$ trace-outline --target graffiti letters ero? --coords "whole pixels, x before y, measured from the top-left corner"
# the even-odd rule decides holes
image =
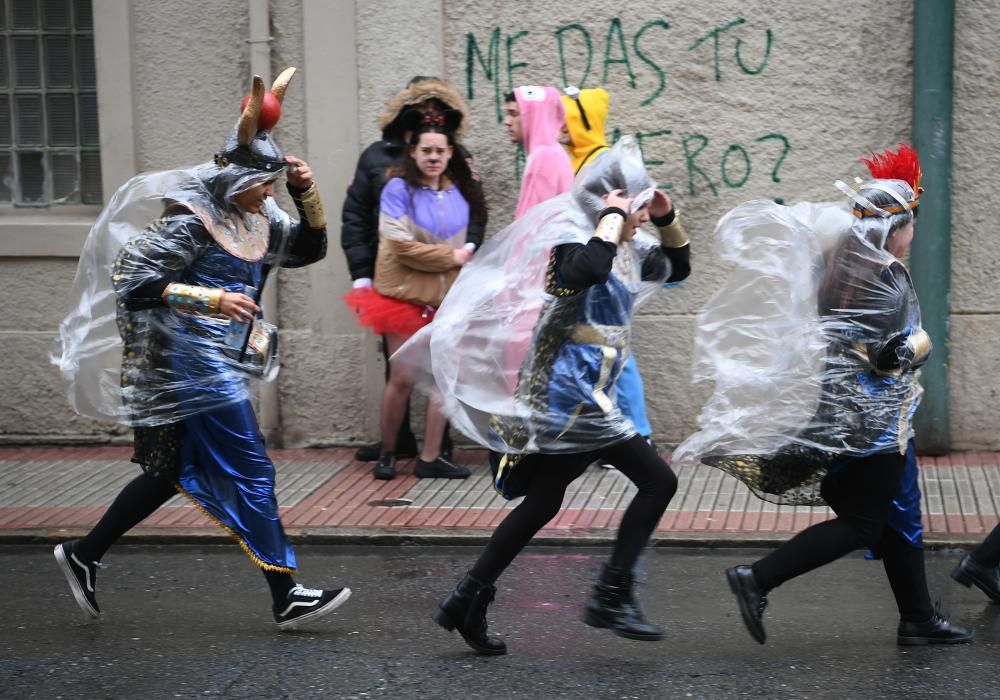
[[[658,156],[665,151],[676,153],[677,144],[683,157],[686,174],[686,191],[689,196],[698,196],[708,193],[718,197],[722,188],[737,189],[744,187],[750,179],[753,169],[753,164],[763,162],[768,171],[770,182],[781,183],[779,171],[791,149],[788,139],[781,133],[769,133],[756,138],[747,144],[733,143],[716,147],[706,135],[697,133],[674,134],[669,128],[655,131],[637,132],[636,137],[642,150],[645,166],[660,180],[664,174],[662,168],[667,163]],[[661,181],[660,188],[669,191],[675,189],[675,184]],[[660,145],[664,139],[676,139],[664,148]],[[612,140],[616,142],[621,134],[616,128]],[[777,203],[783,203],[782,198],[776,198]]]

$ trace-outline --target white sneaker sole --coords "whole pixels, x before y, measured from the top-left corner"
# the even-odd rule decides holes
[[[352,591],[348,588],[344,588],[338,595],[322,607],[300,616],[277,624],[281,631],[287,631],[296,629],[301,626],[324,616],[334,611],[350,598]]]
[[[73,571],[72,565],[68,560],[63,550],[63,544],[58,544],[54,549],[54,556],[70,587],[76,602],[82,611],[91,619],[96,619],[100,617],[100,613],[92,606],[88,600]]]

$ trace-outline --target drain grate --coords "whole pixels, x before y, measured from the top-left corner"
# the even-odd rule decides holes
[[[400,498],[395,499],[385,499],[375,500],[367,502],[367,505],[373,507],[403,507],[412,505],[413,501],[412,499]]]

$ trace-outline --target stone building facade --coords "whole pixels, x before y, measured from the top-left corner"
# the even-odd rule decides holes
[[[472,115],[465,141],[483,171],[494,233],[512,216],[517,193],[518,157],[499,123],[503,95],[518,84],[604,85],[612,95],[610,125],[617,133],[638,133],[652,174],[676,201],[691,234],[695,271],[683,286],[664,295],[641,312],[635,349],[643,370],[656,436],[673,445],[694,428],[697,410],[710,388],[689,383],[694,315],[726,273],[712,255],[712,230],[721,213],[750,198],[835,200],[834,180],[862,174],[856,157],[909,139],[911,119],[912,2],[891,0],[879,5],[849,0],[834,9],[819,0],[785,4],[743,0],[673,1],[635,0],[619,13],[594,0],[500,3],[465,0],[177,0],[92,0],[92,26],[103,199],[135,173],[209,160],[231,126],[252,72],[275,74],[288,64],[300,67],[274,135],[288,153],[303,156],[314,168],[332,226],[330,255],[324,262],[301,271],[282,271],[267,300],[283,331],[284,366],[278,381],[259,396],[261,421],[274,442],[288,446],[351,444],[375,437],[383,369],[373,338],[356,327],[340,299],[350,283],[338,245],[340,204],[361,147],[379,136],[375,121],[386,99],[416,74],[450,79],[467,97]],[[998,98],[1000,7],[983,0],[956,2],[950,378],[951,439],[956,449],[1000,449],[996,372],[1000,366],[1000,286],[993,284],[993,271],[1000,267],[1000,243],[988,213],[993,197],[991,177],[1000,146],[993,131]],[[125,438],[120,429],[79,418],[68,408],[46,354],[67,304],[78,252],[100,206],[86,203],[16,206],[0,192],[0,336],[5,350],[0,367],[0,439],[7,441],[96,441]],[[46,34],[42,0],[5,0],[1,30],[14,78],[14,39]],[[39,31],[13,30],[13,13],[30,11],[39,7]]]

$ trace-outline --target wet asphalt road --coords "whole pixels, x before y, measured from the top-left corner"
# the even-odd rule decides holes
[[[406,547],[299,547],[300,581],[309,586],[348,584],[355,592],[350,601],[309,631],[278,633],[271,622],[269,597],[262,577],[236,547],[120,546],[106,557],[98,588],[104,619],[95,623],[84,622],[47,547],[0,547],[0,698],[80,698],[534,698],[1000,698],[1000,610],[977,591],[963,589],[946,577],[957,553],[928,554],[930,587],[954,620],[974,626],[978,637],[970,646],[899,649],[895,643],[896,611],[880,564],[855,555],[775,590],[765,620],[770,640],[764,647],[751,642],[721,572],[760,554],[750,550],[656,549],[646,558],[640,596],[649,619],[665,626],[669,636],[661,643],[628,642],[578,621],[594,572],[606,554],[605,550],[540,548],[526,551],[502,578],[489,621],[509,644],[507,657],[473,656],[458,636],[438,628],[429,617],[436,604],[474,559],[476,548]]]

